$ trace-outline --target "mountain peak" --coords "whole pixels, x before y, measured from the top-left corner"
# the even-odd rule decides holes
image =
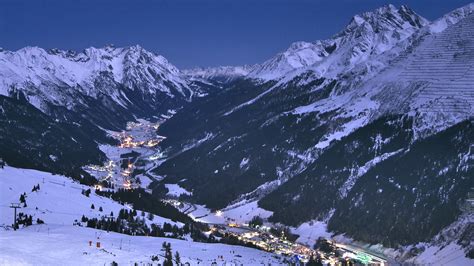
[[[373,28],[379,30],[390,30],[394,27],[402,28],[411,26],[412,27],[420,28],[428,24],[429,21],[416,13],[406,5],[403,5],[399,8],[397,8],[393,5],[390,4],[385,6],[378,8],[373,11],[364,12],[353,17],[344,31],[352,31],[364,25],[369,25]],[[406,27],[405,23],[410,24]]]
[[[107,49],[108,49],[112,50],[116,48],[114,44],[106,44],[104,48]]]
[[[474,12],[474,3],[470,3],[460,8],[454,10],[445,15],[441,18],[435,21],[430,25],[429,30],[433,33],[438,33],[443,31],[450,25],[456,24],[457,23],[461,20],[473,14]]]
[[[295,70],[315,66],[314,70],[318,73],[326,73],[331,72],[336,74],[342,70],[350,68],[371,56],[383,53],[410,36],[415,32],[429,23],[426,19],[417,14],[407,6],[402,6],[398,9],[393,5],[386,5],[375,10],[355,15],[344,29],[330,39],[311,43],[309,42],[295,42],[285,51],[268,60],[259,66],[254,68],[249,75],[252,78],[267,80],[278,79],[282,77],[286,74]]]
[[[131,51],[138,51],[136,52],[146,51],[145,49],[138,44],[134,44],[136,45],[129,46],[125,49],[127,49]]]
[[[148,95],[166,94],[169,98],[189,98],[192,93],[188,86],[186,78],[178,69],[162,56],[147,51],[138,45],[127,47],[117,48],[111,44],[101,48],[90,47],[80,52],[62,50],[55,48],[47,50],[34,46],[25,47],[15,51],[8,51],[0,54],[0,95],[9,95],[9,91],[14,87],[24,90],[26,94],[30,93],[29,88],[33,86],[36,90],[49,92],[41,96],[41,101],[56,104],[60,104],[57,99],[66,99],[70,102],[75,102],[61,87],[65,86],[75,88],[76,91],[93,98],[103,94],[108,95],[115,93],[115,100],[121,105],[129,104],[126,99],[119,99],[119,91],[112,89],[120,83],[129,90]],[[39,99],[34,105],[41,108]],[[97,87],[98,83],[105,84]]]

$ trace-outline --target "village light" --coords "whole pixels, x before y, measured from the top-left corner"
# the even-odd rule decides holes
[[[126,181],[123,183],[123,187],[126,189],[131,189],[131,185],[130,181],[126,180],[128,181]]]

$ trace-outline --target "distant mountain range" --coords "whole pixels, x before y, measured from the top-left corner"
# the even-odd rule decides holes
[[[145,116],[152,112],[157,117],[161,113],[165,114],[170,109],[175,109],[202,93],[191,88],[190,83],[178,69],[171,64],[163,57],[149,52],[138,46],[123,48],[116,48],[109,46],[101,49],[89,48],[80,53],[54,49],[47,51],[37,47],[27,47],[14,52],[6,51],[0,52],[0,94],[15,97],[22,97],[37,108],[49,114],[54,113],[54,106],[66,107],[70,111],[84,111],[89,112],[101,106],[112,112],[106,115],[112,115],[128,113],[123,119],[117,118],[119,122],[129,120],[138,115]],[[104,121],[99,121],[94,117],[90,118],[99,125],[110,126],[119,125],[109,125]],[[106,118],[111,124],[116,122],[112,119]]]
[[[1,128],[0,145],[0,155],[13,165],[70,174],[82,175],[86,174],[78,170],[85,162],[97,162],[105,158],[95,142],[112,142],[106,136],[106,130],[122,130],[128,121],[132,121],[139,117],[155,120],[163,120],[192,100],[206,95],[216,87],[206,84],[201,84],[190,80],[163,57],[149,52],[138,46],[119,48],[109,46],[100,49],[90,48],[79,53],[54,49],[48,51],[37,47],[27,47],[14,52],[8,51],[0,51],[0,97],[3,103],[0,114],[0,119],[5,126]],[[66,144],[72,137],[71,132],[82,135],[85,143],[76,138],[70,145]],[[79,151],[87,148],[89,155],[79,155]],[[57,141],[53,142],[44,137],[48,133]],[[76,157],[65,164],[63,156],[69,158]],[[25,116],[32,116],[31,123],[25,121]],[[75,150],[75,155],[64,154]],[[13,108],[14,103],[21,107]],[[48,126],[41,124],[42,119]]]

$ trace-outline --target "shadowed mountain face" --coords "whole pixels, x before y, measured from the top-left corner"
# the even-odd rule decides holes
[[[80,166],[100,162],[106,159],[104,154],[97,147],[96,139],[105,143],[114,143],[114,140],[107,138],[104,133],[87,121],[80,124],[68,124],[51,118],[23,100],[19,100],[0,96],[0,148],[0,156],[11,166],[49,171],[53,173],[65,174],[79,179],[86,183],[93,179],[88,174],[81,170]]]
[[[329,229],[335,232],[344,233],[370,243],[382,243],[388,246],[405,245],[429,240],[443,228],[451,224],[461,212],[460,205],[474,183],[474,162],[471,147],[474,136],[474,125],[472,120],[460,123],[438,134],[413,142],[412,121],[405,117],[389,117],[380,119],[369,125],[360,129],[329,148],[302,173],[294,177],[258,202],[261,206],[274,212],[271,220],[296,225],[302,222],[315,219],[328,219]]]

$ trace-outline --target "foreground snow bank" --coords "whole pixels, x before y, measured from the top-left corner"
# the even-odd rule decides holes
[[[0,265],[109,265],[113,260],[120,265],[133,265],[133,263],[152,263],[151,256],[158,255],[159,263],[163,263],[163,256],[162,245],[164,241],[170,243],[174,255],[177,250],[180,254],[182,263],[188,262],[192,265],[210,265],[214,260],[219,264],[256,265],[267,264],[277,265],[281,263],[273,254],[264,252],[254,249],[231,245],[199,243],[175,239],[125,235],[121,234],[74,226],[54,226],[49,228],[45,225],[36,225],[16,231],[3,231],[0,235]],[[101,248],[95,247],[99,240]],[[89,247],[89,241],[93,241],[93,245]]]

